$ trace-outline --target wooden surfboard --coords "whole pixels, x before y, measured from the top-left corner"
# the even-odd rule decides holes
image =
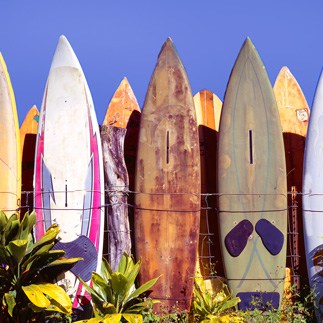
[[[283,292],[286,260],[287,204],[286,168],[282,133],[277,106],[271,85],[263,64],[250,39],[247,38],[241,49],[232,71],[227,87],[221,115],[219,136],[218,165],[218,179],[220,236],[226,276],[229,288],[233,294],[239,296],[241,301],[237,306],[243,310],[256,307],[263,308],[267,302],[271,302],[272,307],[276,308],[280,307]]]
[[[60,224],[60,233],[61,241],[54,247],[66,250],[66,256],[71,257],[76,256],[85,259],[74,266],[58,283],[67,289],[68,294],[72,295],[74,308],[78,317],[88,316],[87,309],[90,305],[89,296],[82,290],[82,286],[76,276],[82,277],[84,281],[89,281],[91,277],[91,272],[100,270],[102,254],[104,211],[104,178],[100,135],[91,95],[84,75],[78,60],[72,48],[65,37],[61,36],[59,40],[49,73],[40,114],[36,146],[34,181],[34,204],[37,215],[37,223],[35,229],[35,236],[38,240],[53,222]]]
[[[8,217],[19,210],[21,194],[21,165],[20,146],[19,125],[14,94],[6,64],[1,53],[0,54],[0,111],[1,115],[0,120],[0,190],[0,210],[4,211]]]
[[[125,139],[128,131],[132,132],[132,140],[137,144],[139,125],[135,123],[140,113],[140,109],[138,103],[127,78],[124,78],[113,96],[108,107],[101,130],[101,138],[102,142],[106,189],[107,209],[107,229],[106,227],[108,245],[106,249],[107,256],[110,265],[112,269],[116,270],[123,253],[132,254],[131,232],[129,219],[129,215],[133,217],[133,212],[128,212],[129,180],[130,176],[133,184],[134,170],[134,163],[131,168],[127,168],[126,162],[127,156],[125,153]],[[136,147],[131,148],[136,150]]]
[[[291,284],[297,286],[298,290],[308,282],[306,261],[304,245],[302,211],[302,198],[300,193],[302,189],[303,164],[305,141],[310,111],[304,95],[297,81],[288,68],[286,66],[282,68],[277,77],[273,88],[277,103],[283,132],[287,175],[287,188],[290,193],[288,196],[288,203],[289,229],[287,249],[287,267],[291,268]]]
[[[156,66],[150,81],[142,113],[139,137],[135,187],[135,227],[136,257],[142,259],[142,264],[140,278],[141,283],[158,276],[162,275],[154,287],[151,297],[162,301],[162,306],[174,311],[173,305],[183,310],[189,307],[192,295],[199,234],[200,208],[200,172],[198,130],[193,99],[188,79],[185,70],[170,38],[168,38],[161,49]],[[157,306],[156,311],[162,311]]]
[[[21,205],[22,215],[27,211],[31,212],[33,209],[33,184],[35,149],[39,118],[39,112],[36,106],[33,106],[28,112],[20,128],[21,155],[22,161],[22,188]]]
[[[223,264],[218,236],[219,234],[217,220],[217,206],[215,193],[217,189],[216,183],[217,179],[216,171],[217,155],[217,147],[219,124],[222,106],[221,100],[214,94],[207,90],[203,90],[194,95],[194,101],[196,112],[199,135],[201,174],[201,205],[200,228],[197,269],[197,275],[202,275],[207,289],[212,293],[222,288],[222,280],[217,277],[224,277]]]
[[[316,314],[318,321],[321,322],[323,318],[323,267],[322,263],[323,255],[323,223],[322,219],[323,209],[323,176],[322,169],[323,159],[322,142],[323,130],[322,126],[323,112],[323,71],[318,82],[314,99],[309,122],[305,146],[305,152],[303,178],[303,213],[304,235],[308,274],[310,286],[314,291],[316,298],[316,304],[318,308]]]

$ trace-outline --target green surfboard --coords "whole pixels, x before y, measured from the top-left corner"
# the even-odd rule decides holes
[[[270,303],[275,309],[280,306],[282,298],[285,272],[286,254],[287,219],[287,193],[285,160],[282,131],[277,106],[271,85],[264,66],[251,40],[247,38],[242,47],[231,73],[224,100],[219,132],[218,169],[219,220],[221,247],[227,281],[230,291],[241,298],[239,308],[243,310],[256,308],[262,308]]]

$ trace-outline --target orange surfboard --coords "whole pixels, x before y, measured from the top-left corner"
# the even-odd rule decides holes
[[[21,168],[20,145],[19,126],[15,100],[13,90],[7,68],[4,60],[0,52],[0,136],[0,210],[4,211],[8,217],[19,210],[21,194]]]
[[[33,185],[34,163],[35,153],[36,139],[38,127],[39,116],[39,112],[35,104],[28,112],[20,128],[20,146],[21,150],[22,166],[22,188],[21,207],[23,211],[22,214],[23,214],[27,211],[31,211],[33,207]]]
[[[216,190],[216,181],[217,145],[219,124],[222,106],[221,100],[214,94],[207,90],[203,90],[194,95],[194,101],[199,132],[201,171],[201,194],[202,192],[201,203],[200,234],[199,240],[197,270],[197,275],[202,275],[207,289],[211,292],[213,292],[222,287],[222,281],[216,278],[219,276],[224,278],[223,262],[221,257],[221,253],[217,220],[217,206],[215,194]]]
[[[126,77],[124,77],[116,91],[113,96],[108,107],[103,123],[103,125],[109,126],[113,126],[123,128],[127,128],[132,116],[133,112],[136,111],[140,113],[140,109],[137,100],[129,83]]]
[[[141,113],[140,108],[134,93],[127,78],[124,77],[113,96],[109,104],[103,123],[104,126],[113,126],[127,129],[124,146],[125,161],[127,166],[129,177],[129,190],[134,191],[134,177],[137,148]],[[133,195],[128,197],[133,200]]]
[[[304,95],[297,81],[290,71],[287,67],[283,67],[277,77],[273,88],[277,103],[281,122],[284,139],[285,153],[287,172],[287,188],[290,193],[288,197],[289,213],[289,229],[287,249],[287,267],[291,268],[292,284],[296,284],[299,289],[303,282],[307,284],[307,272],[303,233],[302,214],[302,196],[296,192],[302,192],[303,155],[304,157],[305,139],[307,130],[310,111]]]

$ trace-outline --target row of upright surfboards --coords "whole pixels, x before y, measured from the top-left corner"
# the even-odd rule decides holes
[[[323,294],[320,258],[323,232],[320,228],[323,202],[320,166],[323,160],[320,138],[321,131],[323,80],[318,83],[307,137],[303,177],[303,154],[309,111],[306,101],[296,81],[287,68],[281,70],[273,91],[264,67],[250,39],[243,44],[230,76],[223,104],[216,96],[208,91],[202,91],[193,97],[185,70],[171,40],[167,39],[160,52],[156,66],[150,81],[139,123],[132,127],[130,122],[134,113],[140,114],[139,106],[125,78],[110,103],[104,125],[125,128],[131,133],[134,127],[139,127],[138,142],[130,136],[131,147],[129,155],[136,156],[132,166],[135,171],[135,178],[129,173],[130,187],[134,188],[134,236],[136,257],[142,258],[141,283],[162,274],[151,295],[170,307],[176,303],[181,309],[187,309],[191,301],[196,264],[205,278],[211,278],[213,267],[225,277],[231,292],[241,298],[240,309],[252,308],[254,298],[258,299],[260,306],[270,300],[276,309],[281,305],[285,275],[288,223],[300,226],[293,231],[301,231],[303,222],[308,274],[311,286],[316,288],[318,305]],[[61,228],[59,248],[63,248],[69,256],[81,256],[85,259],[59,281],[74,295],[73,308],[86,313],[89,300],[77,278],[77,274],[88,282],[92,270],[99,271],[103,250],[104,210],[104,172],[100,133],[90,92],[78,60],[65,37],[61,36],[51,65],[39,117],[36,107],[29,112],[30,126],[21,126],[22,142],[26,143],[30,134],[37,129],[36,150],[29,157],[34,166],[31,170],[34,188],[33,205],[38,217],[34,236],[37,240],[53,222],[59,223]],[[0,175],[0,207],[8,216],[20,207],[21,175],[20,160],[25,151],[20,149],[18,121],[13,92],[5,63],[0,55],[0,130]],[[287,264],[303,276],[302,264],[293,257]],[[302,246],[296,234],[290,236],[293,254],[295,245],[300,246],[298,252],[302,255]],[[303,190],[303,219],[301,218],[302,202],[297,192]],[[295,189],[294,196],[286,192]],[[322,307],[316,313],[321,316]]]

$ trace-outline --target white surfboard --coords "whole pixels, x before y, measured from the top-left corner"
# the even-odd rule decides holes
[[[308,274],[311,288],[315,288],[316,300],[318,308],[316,314],[319,322],[322,322],[323,316],[323,71],[318,83],[310,116],[306,141],[305,146],[303,176],[303,215],[304,233],[305,249],[307,261]]]
[[[81,257],[85,258],[71,269],[59,283],[64,286],[73,299],[73,308],[80,308],[81,304],[90,304],[89,296],[85,294],[76,276],[80,276],[86,281],[90,280],[92,271],[98,271],[101,264],[104,222],[104,178],[100,135],[91,95],[85,78],[78,60],[66,38],[62,35],[59,40],[49,73],[40,114],[35,157],[34,184],[34,205],[37,216],[37,222],[35,230],[36,239],[40,238],[50,225],[55,222],[59,224],[61,241],[57,248],[65,250],[68,257]]]

